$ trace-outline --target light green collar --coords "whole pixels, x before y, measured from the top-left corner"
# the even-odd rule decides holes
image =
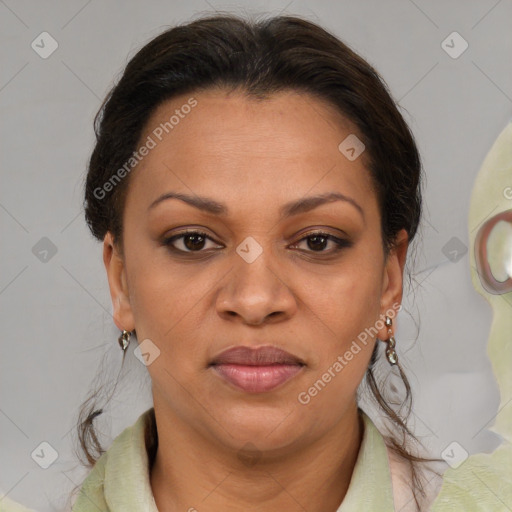
[[[337,512],[394,512],[394,505],[391,476],[386,445],[382,436],[370,418],[362,411],[362,416],[364,424],[364,432],[362,442],[348,489],[344,499]]]
[[[153,496],[150,484],[147,452],[145,442],[145,422],[150,409],[141,415],[133,425],[125,429],[113,442],[108,451],[103,454],[85,480],[71,512],[158,512]],[[382,436],[368,416],[362,412],[364,430],[362,442],[347,494],[337,512],[368,512],[372,511],[387,512],[394,512],[391,476],[386,447]]]

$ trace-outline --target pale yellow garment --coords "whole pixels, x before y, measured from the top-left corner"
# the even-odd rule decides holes
[[[5,496],[1,496],[0,499],[0,512],[35,512],[31,509],[29,509]]]
[[[149,409],[140,416],[132,426],[126,428],[113,442],[109,449],[102,455],[84,481],[71,512],[158,512],[154,501],[149,478],[148,454],[145,443],[144,428]],[[362,412],[364,428],[362,441],[347,493],[337,512],[366,512],[371,511],[394,512],[391,474],[389,469],[387,449],[383,438],[369,417]],[[34,512],[13,503],[6,498],[0,501],[0,512]],[[195,506],[200,510],[200,505]]]
[[[148,458],[144,440],[144,418],[146,411],[133,426],[126,429],[115,440],[111,447],[99,460],[87,478],[73,508],[73,512],[97,512],[101,511],[118,512],[157,512],[149,481]],[[366,512],[370,510],[389,512],[394,510],[390,471],[388,464],[387,451],[383,438],[368,416],[363,413],[364,435],[348,491],[337,512]],[[190,504],[194,506],[200,511],[200,504]]]

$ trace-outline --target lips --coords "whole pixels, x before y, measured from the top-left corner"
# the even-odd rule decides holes
[[[210,366],[217,375],[235,387],[246,392],[255,393],[267,392],[283,384],[300,372],[305,365],[303,360],[283,350],[270,346],[265,346],[257,348],[252,348],[244,346],[239,346],[224,351],[213,359]]]
[[[287,364],[299,364],[303,365],[304,363],[301,359],[285,351],[273,346],[265,346],[257,348],[252,348],[245,346],[239,346],[223,351],[221,354],[214,358],[211,364],[232,364],[256,366],[260,365]]]

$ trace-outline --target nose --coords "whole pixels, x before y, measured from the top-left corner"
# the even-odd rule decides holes
[[[232,321],[236,320],[249,325],[260,325],[266,323],[283,321],[293,316],[297,309],[297,303],[294,295],[285,281],[285,277],[275,267],[267,255],[270,251],[264,251],[255,261],[248,263],[236,254],[234,256],[234,267],[228,274],[223,286],[219,291],[216,298],[217,313],[225,319]]]

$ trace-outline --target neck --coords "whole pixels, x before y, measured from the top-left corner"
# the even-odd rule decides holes
[[[243,452],[227,448],[201,434],[161,407],[155,407],[158,436],[158,447],[150,478],[154,497],[159,512],[190,511],[227,512],[243,510],[287,511],[334,512],[338,509],[347,491],[358,454],[363,434],[363,423],[354,404],[334,427],[319,439],[296,446],[290,446],[273,453]]]

